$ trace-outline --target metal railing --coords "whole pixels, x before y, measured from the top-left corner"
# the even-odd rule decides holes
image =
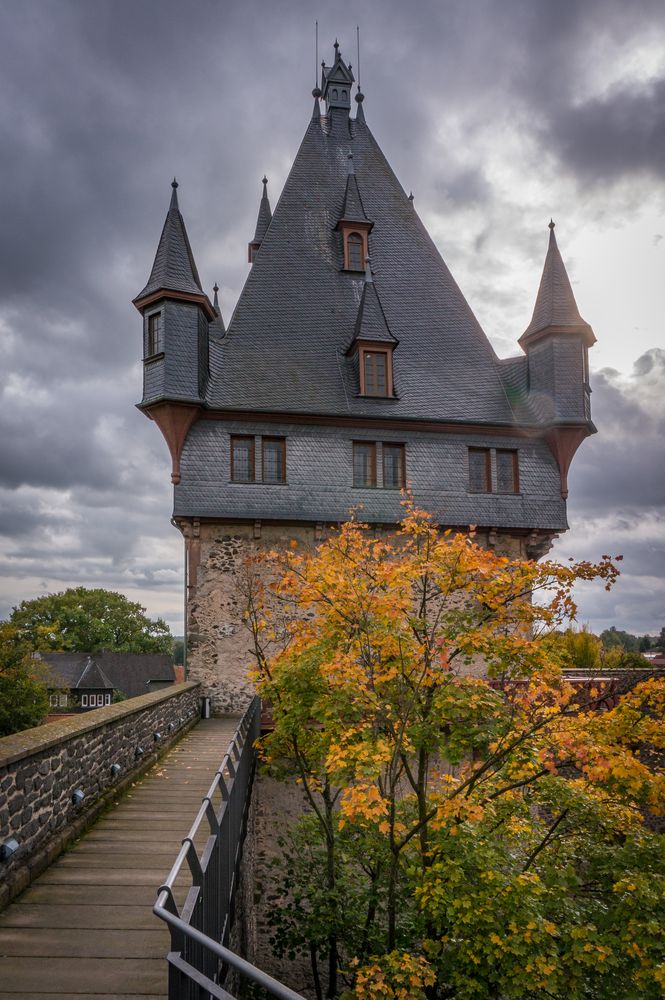
[[[159,890],[153,912],[170,927],[171,949],[167,957],[169,971],[168,1000],[235,1000],[223,987],[229,968],[259,986],[269,995],[284,1000],[304,1000],[301,996],[278,982],[231,951],[228,946],[235,915],[235,900],[256,764],[255,742],[260,733],[260,700],[255,698],[243,717],[167,878]],[[191,883],[179,908],[176,898],[176,883],[188,869]],[[202,851],[199,855],[196,845],[197,839]]]

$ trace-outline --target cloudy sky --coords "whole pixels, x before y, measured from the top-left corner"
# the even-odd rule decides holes
[[[355,67],[355,26],[360,24],[362,85],[368,122],[501,357],[509,356],[531,316],[552,216],[581,312],[599,337],[591,355],[594,419],[600,432],[580,448],[570,476],[569,533],[556,544],[558,557],[624,553],[624,574],[612,594],[588,589],[579,594],[581,619],[599,630],[612,624],[641,633],[665,626],[665,320],[665,4],[660,0],[438,0],[358,2],[317,5],[300,0],[0,0],[0,618],[22,599],[80,584],[120,590],[182,631],[182,552],[179,534],[171,526],[170,462],[159,432],[132,405],[141,397],[141,320],[129,302],[147,279],[175,176],[200,275],[208,290],[218,280],[227,321],[247,274],[246,245],[252,235],[264,171],[274,206],[311,113],[315,66],[314,19],[320,20],[321,55],[330,56],[335,35]]]

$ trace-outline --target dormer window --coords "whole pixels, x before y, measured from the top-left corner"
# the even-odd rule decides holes
[[[365,261],[368,255],[368,238],[369,226],[361,225],[357,222],[350,224],[343,221],[337,227],[341,230],[343,241],[343,269],[348,271],[361,272],[365,271]]]
[[[360,371],[360,389],[361,395],[376,397],[391,397],[393,393],[392,362],[392,348],[361,347],[359,351]]]

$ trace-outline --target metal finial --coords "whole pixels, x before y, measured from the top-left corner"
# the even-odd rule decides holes
[[[360,53],[359,30],[358,24],[356,29],[357,33],[357,58],[358,76],[357,80],[358,86],[358,93],[361,89],[360,84]]]
[[[213,287],[213,291],[215,294],[216,296],[219,291],[219,287],[216,281]]]
[[[549,224],[548,223],[548,228],[552,231],[553,231],[555,227],[555,224],[551,217]]]
[[[262,182],[264,186],[264,188],[267,187],[268,179],[266,175],[264,175],[262,179]]]
[[[408,198],[409,201],[413,203],[414,200],[414,196],[412,191],[410,191]]]
[[[318,19],[315,22],[315,89],[318,89],[318,63],[319,59],[318,54]]]
[[[337,56],[339,48],[339,43],[336,37],[334,44],[334,47],[336,51],[336,56]]]
[[[370,259],[369,254],[365,259],[365,283],[372,283],[373,281],[372,277]]]
[[[174,190],[178,188],[179,185],[178,184],[177,180],[174,175],[174,178],[171,184],[171,185]]]

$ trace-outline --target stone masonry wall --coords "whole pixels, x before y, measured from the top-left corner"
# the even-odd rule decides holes
[[[201,682],[205,694],[211,697],[213,714],[243,713],[254,694],[248,673],[254,666],[250,635],[243,620],[244,602],[243,588],[248,562],[265,550],[285,550],[292,539],[296,539],[303,550],[313,550],[319,540],[330,533],[323,527],[305,523],[285,523],[277,525],[203,522],[197,525],[193,536],[190,523],[182,528],[190,548],[188,600],[188,678]],[[496,531],[480,531],[478,542],[512,558],[527,558],[532,541],[529,536]],[[395,529],[375,529],[388,532]]]
[[[199,718],[199,684],[188,682],[79,715],[31,729],[0,739],[0,844],[14,837],[20,848],[8,859],[0,862],[0,910],[20,892],[56,858],[129,783],[187,731]],[[72,796],[79,788],[85,796],[79,806],[73,802]],[[114,763],[120,764],[120,772],[115,776],[111,769]]]

